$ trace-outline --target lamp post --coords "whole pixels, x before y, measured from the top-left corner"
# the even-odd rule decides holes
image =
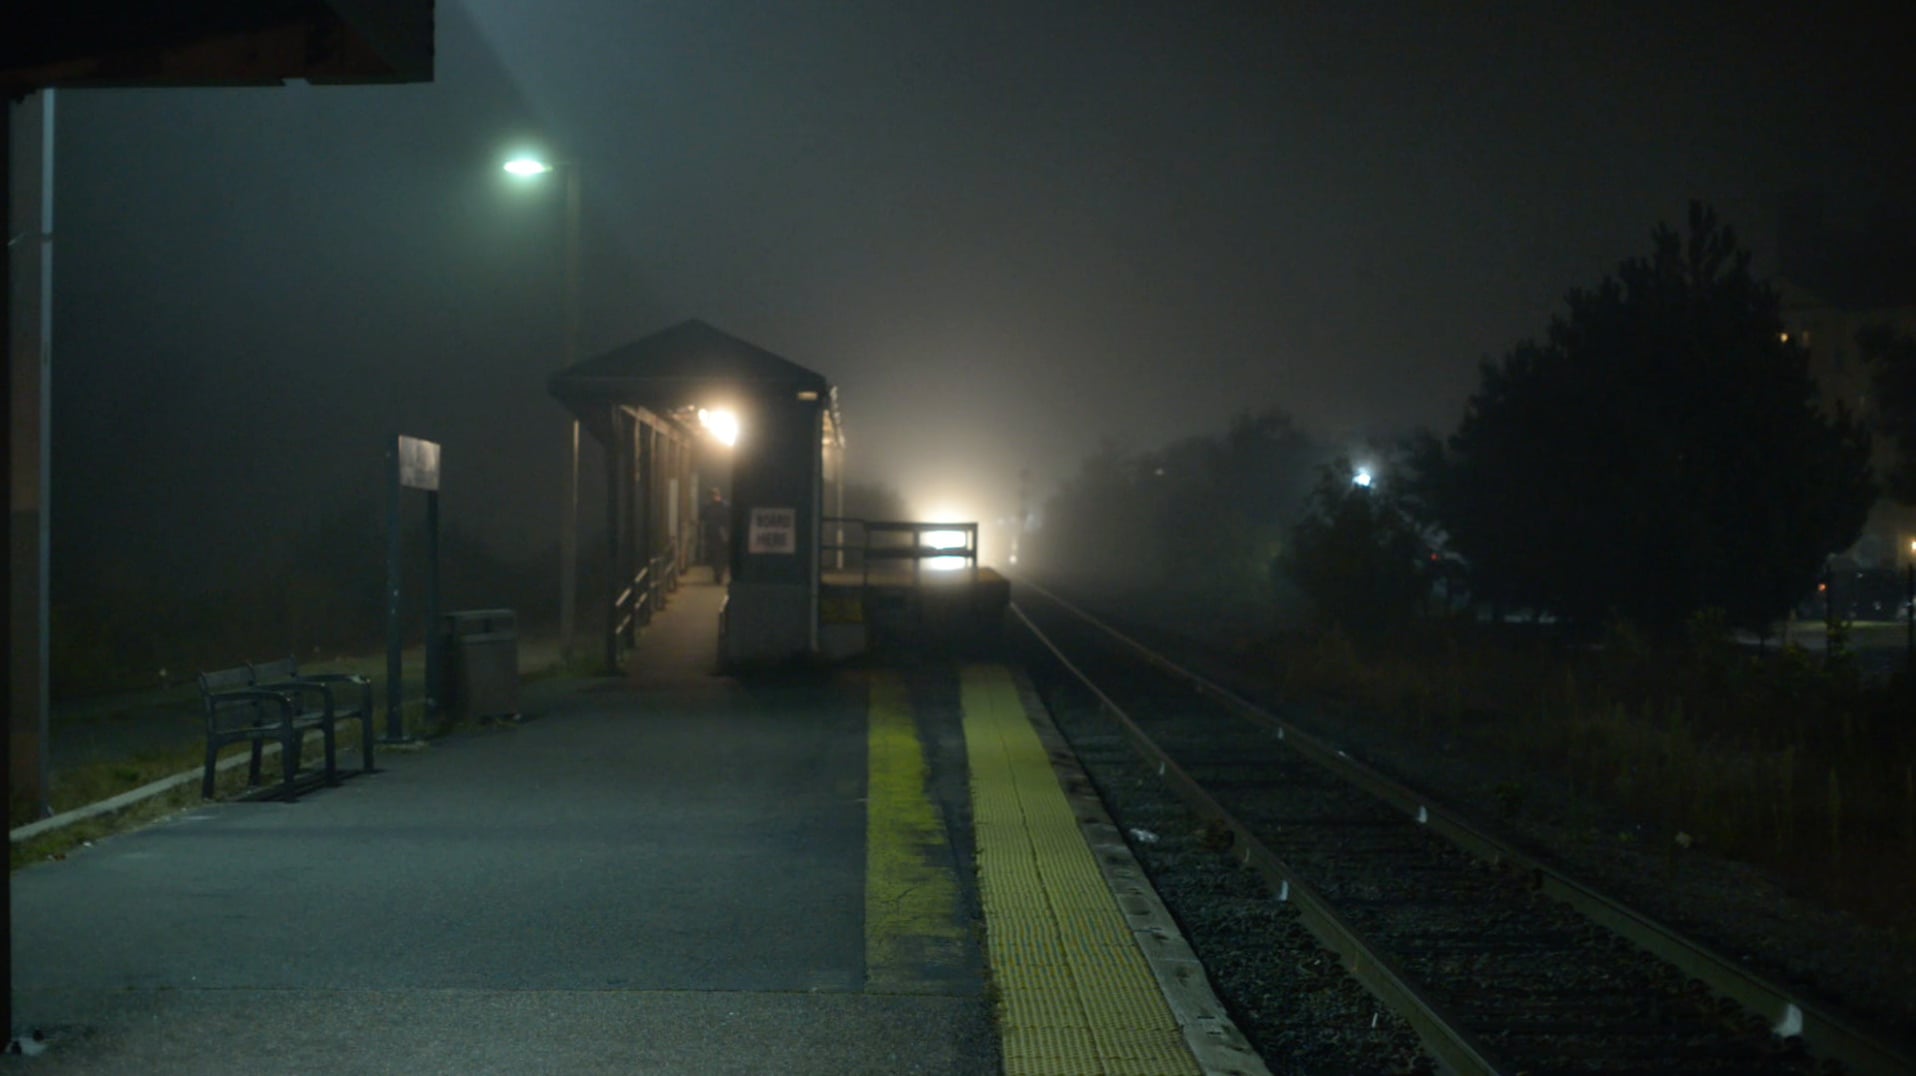
[[[581,169],[577,161],[563,161],[553,164],[526,155],[505,162],[504,170],[514,176],[529,180],[556,171],[564,181],[564,300],[562,351],[562,369],[574,365],[579,359],[581,254],[580,211]],[[580,441],[580,422],[574,417],[569,425],[561,523],[560,580],[560,652],[562,662],[571,659],[575,637],[578,542],[578,488]]]

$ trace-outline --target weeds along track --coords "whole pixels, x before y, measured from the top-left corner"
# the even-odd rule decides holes
[[[1405,1020],[1440,1066],[1458,1072],[1709,1073],[1910,1072],[1911,1059],[1835,1015],[1818,1009],[1479,831],[1443,808],[1171,662],[1042,589],[1020,584],[1026,598],[1013,611],[1039,645],[1033,671],[1060,727],[1079,747],[1080,760],[1109,801],[1122,783],[1100,778],[1101,750],[1116,730],[1203,823],[1210,846],[1263,874],[1272,901],[1287,906],[1373,995]],[[1226,999],[1236,1009],[1273,1007],[1273,999],[1236,997]],[[1192,938],[1201,953],[1236,941]],[[1109,804],[1126,830],[1124,803]]]

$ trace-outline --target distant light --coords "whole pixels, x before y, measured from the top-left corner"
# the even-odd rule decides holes
[[[802,390],[797,393],[797,399],[801,401],[817,401],[820,395],[814,390]]]
[[[1353,476],[1352,481],[1354,485],[1367,489],[1373,485],[1374,477],[1371,471],[1367,468],[1359,468]]]
[[[1788,343],[1790,340],[1790,332],[1784,331],[1779,333],[1779,341],[1783,343]]]
[[[553,171],[551,166],[537,159],[529,157],[519,157],[505,163],[504,170],[513,175],[523,177],[530,177]]]
[[[719,441],[728,446],[735,446],[740,430],[739,421],[734,413],[725,409],[708,410],[700,407],[697,414],[700,425],[711,433]]]

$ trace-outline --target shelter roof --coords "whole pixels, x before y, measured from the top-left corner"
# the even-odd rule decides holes
[[[816,400],[830,401],[830,386],[824,376],[695,318],[582,361],[553,374],[548,382],[551,393],[582,418],[592,419],[605,404],[629,404],[664,413],[688,406],[702,406],[722,397],[754,396],[796,398],[802,393],[817,393]]]

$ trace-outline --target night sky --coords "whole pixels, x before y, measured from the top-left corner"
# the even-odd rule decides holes
[[[401,86],[60,92],[54,342],[56,570],[199,568],[243,558],[267,529],[378,494],[383,436],[396,430],[445,442],[447,521],[517,556],[554,543],[565,415],[543,386],[560,359],[561,201],[557,184],[513,182],[498,165],[519,148],[579,160],[584,178],[586,355],[695,316],[825,374],[840,388],[854,478],[896,486],[919,513],[951,507],[982,519],[1011,512],[1020,468],[1031,467],[1039,499],[1108,436],[1140,450],[1276,405],[1330,443],[1456,423],[1480,361],[1541,330],[1569,287],[1593,284],[1696,197],[1714,204],[1771,273],[1779,196],[1807,184],[1862,207],[1916,190],[1906,142],[1915,121],[1908,31],[1806,5],[1790,18],[1752,17],[1744,4],[1545,3],[1498,15],[1440,2],[1291,5],[841,2],[806,4],[440,1],[436,82]]]

